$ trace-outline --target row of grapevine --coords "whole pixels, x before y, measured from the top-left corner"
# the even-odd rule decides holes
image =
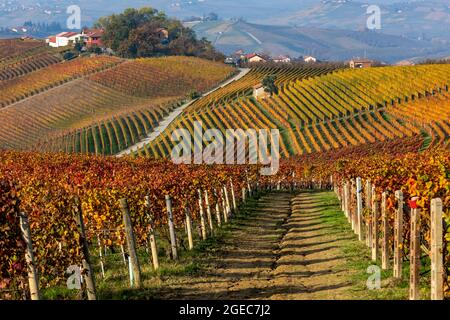
[[[67,82],[114,66],[122,62],[122,60],[118,58],[106,56],[99,56],[91,58],[85,57],[61,63],[52,65],[48,67],[8,81],[0,82],[0,107],[4,107],[13,103],[42,92]]]
[[[434,139],[433,144],[440,144],[444,145],[450,136],[450,94],[447,91],[443,94],[430,96],[423,99],[416,99],[404,104],[396,104],[387,108],[387,113],[406,122],[413,123],[420,128],[428,133]]]
[[[60,55],[49,52],[45,52],[40,54],[36,54],[29,57],[26,57],[16,62],[0,64],[0,81],[5,80],[10,80],[14,78],[19,77],[31,72],[48,67],[49,66],[63,61]]]
[[[278,173],[274,176],[259,176],[255,167],[243,166],[195,166],[175,165],[165,161],[152,161],[140,158],[135,160],[56,154],[47,154],[4,152],[0,154],[0,179],[21,187],[11,193],[9,188],[1,199],[3,208],[7,208],[8,199],[17,195],[20,200],[19,206],[9,212],[24,211],[29,216],[36,256],[36,263],[42,286],[50,286],[64,281],[64,271],[70,265],[80,265],[79,238],[72,212],[75,197],[80,198],[86,226],[88,241],[92,244],[98,241],[109,246],[122,246],[124,237],[119,199],[127,198],[138,246],[147,246],[150,209],[156,228],[164,228],[167,223],[166,195],[170,195],[173,203],[174,222],[178,231],[184,230],[185,211],[188,207],[194,220],[199,221],[201,215],[198,203],[198,189],[208,192],[212,209],[225,200],[219,193],[223,185],[230,187],[231,178],[234,193],[239,200],[241,189],[248,187],[249,181],[259,181],[259,188],[275,184],[286,186],[309,187],[324,187],[333,183],[341,187],[341,182],[360,177],[374,184],[377,197],[386,192],[389,215],[393,214],[392,208],[396,206],[394,191],[402,190],[405,200],[414,199],[414,204],[421,209],[423,247],[429,249],[429,207],[431,198],[441,198],[443,202],[445,229],[445,265],[447,270],[450,265],[449,245],[450,241],[450,180],[448,176],[450,157],[448,151],[438,150],[421,153],[393,154],[401,150],[394,145],[404,146],[411,143],[400,139],[385,145],[359,147],[332,154],[305,155],[282,162]],[[6,222],[0,219],[0,226],[15,222],[11,218]],[[0,251],[16,247],[4,246],[0,240]],[[2,267],[14,265],[8,256],[7,260]],[[145,206],[146,196],[150,197],[151,207]],[[405,224],[405,233],[410,232]],[[388,152],[380,152],[384,147]],[[7,270],[0,270],[6,274]]]
[[[416,127],[400,121],[395,118],[389,118],[382,110],[361,112],[355,114],[350,117],[317,122],[306,126],[285,127],[281,119],[268,110],[263,108],[261,103],[251,100],[241,100],[236,103],[180,118],[172,124],[169,130],[182,129],[187,128],[193,134],[193,121],[201,121],[205,130],[209,128],[217,128],[223,132],[229,128],[235,129],[240,128],[245,129],[281,129],[280,154],[284,157],[300,154],[312,153],[375,142],[414,136],[420,134],[420,130]],[[170,153],[175,143],[170,136],[162,135],[141,151],[141,155],[147,155],[159,158],[166,156]],[[204,142],[206,148],[207,143]]]
[[[117,67],[108,71],[91,76],[89,79],[111,88],[130,95],[145,97],[180,96],[186,95],[191,91],[204,92],[232,75],[236,71],[232,68],[219,63],[192,57],[163,57],[161,58],[150,58],[128,61]]]
[[[6,108],[0,109],[0,147],[12,149],[25,149],[34,148],[38,143],[49,140],[53,137],[59,137],[73,133],[76,129],[84,128],[97,123],[109,120],[114,115],[119,116],[123,114],[145,109],[152,110],[168,104],[180,97],[171,97],[150,100],[126,95],[85,79],[79,79],[54,89],[50,92],[46,92],[27,100],[18,102],[13,106]]]
[[[225,87],[218,90],[211,94],[206,98],[195,102],[188,110],[191,112],[195,112],[213,108],[233,101],[242,97],[248,96],[251,92],[253,86],[261,82],[264,77],[268,75],[274,75],[277,77],[276,84],[279,86],[287,82],[305,78],[314,77],[333,72],[338,68],[334,65],[326,65],[314,66],[261,66],[254,68],[245,76],[238,81],[236,81]]]
[[[9,39],[0,39],[0,63],[8,59],[16,57],[16,56],[25,54],[28,52],[32,52],[37,49],[45,47],[46,45],[44,41],[36,40],[31,40]]]
[[[151,213],[154,218],[155,228],[163,228],[167,223],[167,217],[165,196],[170,195],[173,206],[174,221],[177,229],[183,229],[185,210],[189,207],[193,221],[199,220],[198,189],[209,192],[211,206],[223,201],[222,187],[227,186],[229,192],[234,193],[238,200],[241,194],[241,189],[256,178],[257,174],[256,168],[240,166],[193,166],[175,165],[166,161],[158,162],[142,159],[134,160],[75,155],[2,152],[0,156],[0,180],[5,180],[19,186],[15,192],[20,201],[18,210],[28,213],[36,261],[36,267],[40,276],[41,286],[45,287],[61,283],[65,278],[65,270],[71,265],[80,265],[79,236],[73,216],[73,209],[75,198],[80,198],[89,242],[93,243],[97,241],[97,235],[109,230],[109,236],[102,236],[101,241],[106,244],[119,246],[123,244],[124,236],[119,199],[127,198],[138,246],[145,246],[148,240],[148,209],[144,204],[147,195],[151,202]],[[14,257],[10,255],[2,256],[2,273],[10,272],[7,266],[12,266]],[[0,241],[0,253],[15,247]],[[2,194],[0,209],[7,208],[8,198]],[[0,228],[4,225],[4,215],[1,211],[0,222]]]
[[[21,297],[17,294],[19,290],[24,288],[21,282],[16,280],[23,277],[25,273],[25,249],[24,243],[21,237],[21,232],[19,227],[20,223],[20,203],[17,194],[17,186],[13,184],[10,180],[0,179],[0,231],[1,235],[0,242],[0,299],[8,298]]]
[[[86,153],[102,155],[114,155],[140,141],[153,131],[154,127],[175,108],[180,104],[173,102],[168,102],[161,105],[153,105],[147,106],[132,112],[127,111],[117,114],[112,118],[100,120],[96,123],[50,139],[48,137],[42,142],[30,147],[31,149],[39,151],[48,151],[57,152],[62,151],[68,153]]]
[[[261,129],[278,128],[282,134],[281,152],[284,156],[317,152],[375,142],[401,138],[420,134],[423,129],[407,116],[400,116],[412,107],[418,115],[421,111],[419,104],[424,106],[427,102],[420,102],[411,105],[411,100],[420,101],[432,95],[443,96],[437,100],[442,101],[441,109],[448,105],[448,66],[432,65],[406,68],[389,67],[364,70],[341,70],[318,77],[279,83],[280,93],[267,99],[257,100],[241,97],[235,101],[208,104],[208,99],[202,99],[196,104],[210,107],[190,108],[155,141],[141,150],[140,154],[161,157],[167,156],[172,148],[171,133],[176,129],[191,128],[193,120],[203,121],[205,129],[216,128],[221,130],[243,128]],[[435,113],[437,122],[428,127],[430,135],[438,138],[432,143],[445,142],[449,135],[447,130],[448,114],[442,110]],[[247,77],[255,77],[256,71],[252,71]],[[239,87],[241,80],[230,87]]]
[[[102,154],[114,154],[135,143],[148,134],[174,104],[174,101],[182,101],[191,90],[205,90],[228,77],[232,69],[225,65],[188,57],[142,59],[120,63],[93,76],[73,80],[48,92],[44,91],[40,94],[16,103],[8,108],[0,108],[0,147],[11,149],[53,151],[66,150],[70,152],[90,152]],[[83,63],[78,60],[58,64],[6,82],[10,84],[19,80],[23,82],[46,75],[42,80],[50,83],[56,81],[63,73],[72,69],[72,64],[79,65]],[[148,94],[142,95],[134,90],[127,90],[99,83],[95,80],[107,79],[129,85],[130,89],[142,86],[143,90],[148,90]],[[86,59],[84,63],[89,64],[90,59],[121,62],[115,58],[99,57]],[[5,89],[0,89],[0,95],[15,87],[5,83]],[[171,90],[166,87],[174,81],[178,84],[177,89]],[[188,74],[186,67],[195,68],[195,73]],[[150,72],[157,69],[159,73]],[[139,77],[137,72],[143,72]],[[166,81],[168,76],[172,80]],[[164,70],[164,75],[159,74]],[[135,85],[136,80],[140,85]],[[117,120],[111,120],[113,116]]]

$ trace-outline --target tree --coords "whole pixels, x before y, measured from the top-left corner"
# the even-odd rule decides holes
[[[163,21],[167,19],[164,13],[160,13],[154,9],[149,7],[145,7],[140,9],[127,9],[122,13],[100,18],[95,25],[95,27],[104,29],[104,33],[102,37],[102,40],[105,45],[115,51],[119,49],[119,47],[123,45],[122,42],[127,41],[132,31],[151,21]]]
[[[278,94],[278,89],[275,83],[276,79],[277,79],[276,75],[268,75],[263,78],[262,84],[264,88],[264,91],[270,94],[271,97],[274,94]]]
[[[84,46],[84,44],[81,40],[80,42],[80,39],[77,39],[75,44],[74,47],[75,50],[80,53],[82,50]]]
[[[65,60],[70,60],[74,58],[75,56],[75,54],[71,51],[67,51],[69,52],[64,53],[63,58]]]
[[[218,14],[214,13],[215,12],[211,12],[203,18],[205,19],[203,20],[208,21],[217,21],[219,17]]]
[[[179,20],[169,18],[163,13],[151,8],[142,8],[140,9],[127,9],[123,13],[99,19],[95,26],[104,29],[102,40],[106,47],[110,48],[120,56],[126,58],[132,58],[147,57],[167,55],[180,55],[195,56],[212,60],[224,60],[224,56],[216,50],[208,40],[204,39],[198,40],[193,29],[185,28]],[[161,38],[159,29],[166,29],[168,33],[168,38]]]

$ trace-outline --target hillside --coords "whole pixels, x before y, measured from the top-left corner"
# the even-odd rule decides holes
[[[312,55],[324,60],[348,60],[356,56],[362,56],[366,55],[374,59],[391,63],[409,58],[425,57],[434,55],[447,57],[450,53],[448,45],[436,44],[429,41],[419,41],[372,31],[352,31],[333,28],[327,29],[308,26],[288,26],[262,25],[238,21],[225,21],[215,21],[195,23],[190,24],[195,32],[201,37],[206,37],[220,50],[228,54],[232,53],[239,49],[249,52],[266,52],[273,55],[286,54],[296,57],[303,55]]]
[[[143,132],[135,135],[137,140],[150,130],[179,102],[187,98],[191,91],[205,92],[233,74],[234,69],[225,65],[195,58],[180,57],[152,58],[130,61],[126,61],[114,57],[100,56],[79,58],[68,62],[56,63],[22,76],[0,82],[0,101],[3,107],[0,111],[0,148],[25,149],[56,136],[59,136],[123,116],[128,117],[137,112],[146,118],[140,120]],[[115,153],[128,146],[128,143],[111,143],[107,153]],[[116,127],[108,127],[107,131],[121,130],[118,123]],[[131,135],[123,131],[123,135]],[[196,72],[190,72],[194,67]]]
[[[139,153],[159,157],[168,156],[172,149],[171,132],[177,128],[188,128],[193,135],[193,121],[202,121],[204,128],[236,129],[261,128],[279,128],[282,137],[280,154],[285,157],[332,150],[364,144],[400,139],[407,137],[420,139],[421,134],[429,133],[437,143],[446,143],[450,134],[449,121],[449,114],[447,109],[450,65],[424,65],[412,67],[391,67],[355,70],[338,70],[328,74],[308,78],[308,71],[303,77],[301,67],[295,72],[289,69],[278,70],[280,93],[264,100],[256,100],[250,96],[251,90],[238,84],[250,84],[252,77],[257,81],[274,70],[255,69],[243,79],[219,92],[213,100],[201,100],[195,103],[156,140]],[[410,100],[418,100],[410,106],[420,114],[420,108],[427,104],[425,97],[432,94],[443,95],[436,103],[435,118],[428,121],[425,127],[420,123],[392,111],[398,106],[408,111]],[[284,74],[292,77],[280,76]]]
[[[366,28],[367,15],[366,10],[369,5],[375,4],[380,6],[382,17],[382,28],[381,32],[385,34],[401,36],[411,39],[416,39],[420,38],[433,39],[437,41],[444,41],[448,44],[450,40],[450,36],[447,31],[450,27],[450,10],[446,1],[433,0],[421,1],[390,1],[373,3],[365,1],[354,1],[348,0],[344,1],[332,0],[318,2],[318,3],[281,14],[275,14],[263,20],[265,24],[285,25],[306,26],[333,29],[362,30]]]

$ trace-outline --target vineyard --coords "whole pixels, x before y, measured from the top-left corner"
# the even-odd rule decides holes
[[[430,253],[430,199],[441,198],[443,203],[445,271],[450,267],[450,214],[449,173],[450,153],[441,149],[434,149],[419,155],[416,151],[420,144],[405,140],[396,143],[405,148],[403,153],[396,151],[394,142],[380,143],[348,149],[343,155],[329,153],[302,156],[284,161],[277,176],[259,176],[256,167],[240,166],[193,166],[175,165],[167,161],[156,161],[140,158],[135,160],[123,158],[119,159],[76,155],[3,152],[0,157],[0,178],[3,190],[2,207],[2,227],[11,230],[10,237],[18,236],[12,227],[17,223],[19,210],[27,213],[33,240],[37,270],[41,287],[53,286],[64,281],[64,271],[70,265],[79,265],[82,259],[80,239],[71,208],[76,208],[76,199],[80,199],[86,230],[86,237],[91,246],[124,247],[126,235],[122,225],[123,199],[127,201],[138,249],[149,245],[149,225],[162,234],[168,221],[167,196],[171,199],[170,211],[173,215],[174,229],[180,238],[185,238],[186,211],[195,225],[215,227],[220,224],[223,213],[236,206],[229,203],[241,203],[250,189],[262,192],[268,188],[327,188],[332,186],[341,197],[344,186],[357,177],[371,186],[371,201],[379,202],[383,193],[384,211],[393,230],[394,224],[394,215],[398,206],[394,196],[396,191],[401,190],[405,200],[402,204],[405,222],[403,229],[403,239],[409,239],[408,219],[411,202],[407,199],[414,199],[414,206],[421,209],[421,243],[425,253]],[[0,287],[17,290],[27,286],[20,276],[24,271],[24,265],[19,255],[11,261],[2,262],[3,281]],[[23,251],[23,245],[12,245],[8,237],[0,245],[0,251],[10,250]],[[206,216],[198,191],[209,195],[207,205],[209,221]],[[374,225],[369,211],[364,211],[363,225]],[[409,243],[405,240],[402,247],[402,256],[407,259],[409,252]],[[355,199],[351,196],[352,209],[348,211],[356,210]],[[389,237],[389,247],[393,248],[394,239]],[[377,215],[376,223],[381,224],[381,216]],[[369,197],[364,189],[363,198]],[[382,150],[392,150],[383,155]],[[364,199],[366,207],[371,205]]]
[[[349,252],[358,256],[365,278],[368,263],[383,270],[383,290],[398,289],[396,299],[450,299],[450,64],[348,69],[338,64],[264,64],[240,71],[217,62],[181,56],[127,60],[105,55],[81,56],[64,62],[59,51],[45,47],[41,41],[0,40],[0,299],[74,298],[91,299],[119,297],[149,299],[154,297],[239,299],[330,298],[351,297],[357,285],[366,287],[366,279],[351,278],[355,272]],[[203,130],[216,129],[223,133],[228,129],[280,129],[280,167],[275,175],[263,176],[260,165],[196,165],[176,164],[168,159],[177,141],[172,141],[174,129],[185,129],[196,138],[195,123],[201,122]],[[278,93],[257,98],[253,88],[274,75]],[[72,270],[81,282],[78,289],[66,289]],[[128,157],[116,156],[133,145],[137,152]],[[363,297],[387,298],[384,291]],[[333,282],[340,279],[352,283],[350,288]],[[338,225],[338,213],[348,228]],[[350,264],[339,264],[336,260],[348,260]],[[210,143],[202,136],[203,148]],[[340,247],[347,240],[351,247]]]
[[[39,49],[45,47],[45,42],[41,41],[34,40],[30,40],[8,39],[0,39],[0,63],[8,59],[13,58],[19,55],[25,54],[28,52],[33,52],[33,50]]]
[[[145,105],[140,109],[136,108],[136,105],[130,106],[126,112],[118,113],[113,117],[98,121],[97,123],[51,139],[47,139],[41,143],[38,143],[32,148],[38,151],[46,151],[50,150],[59,151],[63,151],[67,153],[86,153],[108,155],[114,155],[145,138],[168,113],[179,105],[179,102],[172,102],[168,101],[163,104],[152,107],[151,105]],[[137,109],[131,113],[130,109]]]
[[[81,58],[66,62],[52,65],[48,67],[26,75],[22,77],[15,78],[5,82],[0,83],[0,107],[4,107],[24,99],[40,93],[80,77],[112,67],[121,62],[118,58],[103,56],[92,58]]]
[[[115,68],[105,72],[91,76],[89,79],[96,82],[126,94],[142,97],[183,96],[192,91],[203,92],[216,85],[234,73],[234,69],[219,63],[215,63],[197,58],[185,57],[162,57],[164,58],[142,59],[138,59],[134,61],[129,61]]]
[[[237,129],[279,128],[282,135],[281,148],[282,157],[317,152],[418,135],[424,131],[424,127],[413,120],[408,114],[419,114],[430,99],[440,106],[433,115],[440,124],[430,124],[425,132],[434,138],[433,142],[445,143],[450,133],[449,127],[448,98],[449,66],[426,65],[414,67],[396,67],[376,68],[368,70],[340,70],[327,74],[309,78],[311,70],[297,69],[297,78],[289,68],[280,73],[277,84],[281,92],[267,99],[258,100],[248,97],[252,90],[245,85],[258,83],[264,75],[277,72],[263,69],[254,71],[243,79],[218,92],[210,99],[203,99],[193,105],[155,141],[140,151],[141,155],[164,157],[168,155],[173,146],[170,133],[177,128],[186,128],[193,134],[193,121],[199,121],[203,123],[204,128]],[[429,98],[432,94],[440,97]],[[413,108],[414,112],[405,112]]]
[[[232,180],[235,194],[240,196],[239,190],[247,184],[244,167],[219,167],[215,168],[178,166],[168,162],[157,162],[146,160],[113,159],[78,156],[7,152],[3,152],[0,157],[0,180],[13,183],[18,190],[5,193],[2,199],[2,213],[2,229],[12,225],[18,213],[14,206],[10,209],[4,203],[12,196],[17,195],[20,200],[20,209],[28,213],[34,243],[38,271],[41,275],[41,285],[45,286],[57,284],[64,279],[64,273],[69,265],[80,263],[80,250],[75,222],[70,212],[75,196],[81,200],[89,241],[93,241],[100,233],[100,240],[109,245],[122,245],[124,237],[121,227],[122,221],[119,200],[126,197],[130,207],[138,245],[143,246],[148,239],[148,209],[153,215],[156,227],[160,227],[167,222],[165,195],[171,195],[174,211],[174,221],[177,227],[181,226],[186,206],[191,209],[193,219],[198,219],[197,202],[192,200],[200,189],[209,192],[211,203],[215,203],[222,187]],[[5,282],[21,270],[13,267],[14,261],[2,263],[2,283],[0,288],[5,288]],[[146,196],[150,196],[151,208],[145,208],[144,201]],[[12,250],[9,242],[0,246],[0,250]],[[253,179],[253,173],[248,172],[248,178]],[[107,237],[103,235],[107,230],[111,231]],[[3,221],[5,214],[8,219]]]
[[[14,104],[0,109],[0,147],[11,149],[47,151],[59,151],[104,154],[115,154],[140,140],[150,132],[160,120],[164,117],[189,94],[191,90],[205,91],[230,76],[232,71],[229,67],[198,59],[181,57],[146,59],[123,62],[117,58],[100,56],[95,58],[80,58],[67,62],[56,64],[24,76],[0,83],[0,95],[8,96],[9,92],[20,90],[26,92]],[[147,92],[144,96],[137,91],[111,85],[112,82],[101,84],[105,81],[116,81],[136,89],[140,86]],[[177,77],[178,90],[166,89],[167,83],[173,83]],[[190,67],[195,63],[197,74],[187,73],[186,65]],[[136,77],[138,69],[146,75]],[[165,78],[160,75],[165,67]],[[98,70],[101,66],[104,71]]]

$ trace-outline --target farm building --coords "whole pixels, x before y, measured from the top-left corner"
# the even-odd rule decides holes
[[[85,43],[88,48],[95,46],[99,47],[103,47],[103,42],[102,44],[101,38],[105,30],[101,29],[83,29],[82,34]]]
[[[55,36],[51,36],[46,39],[46,42],[49,46],[57,48],[58,47],[62,47],[67,46],[74,43],[79,39],[83,36],[82,35],[78,33],[74,32],[63,32],[61,33],[60,33]]]
[[[306,56],[302,59],[307,63],[313,63],[317,62],[317,59],[315,57],[311,56]]]
[[[273,59],[272,58],[273,62],[278,63],[289,63],[291,62],[291,58],[289,56],[285,55],[282,55],[275,57]]]
[[[258,85],[253,86],[253,97],[258,100],[260,99],[264,99],[268,97],[269,95],[269,93],[265,91],[265,89],[263,85],[262,84],[258,84]]]
[[[268,60],[268,59],[259,54],[255,53],[253,53],[245,56],[246,60],[250,63],[267,62]]]
[[[349,64],[350,68],[368,68],[372,67],[373,63],[373,61],[366,59],[352,59]]]

